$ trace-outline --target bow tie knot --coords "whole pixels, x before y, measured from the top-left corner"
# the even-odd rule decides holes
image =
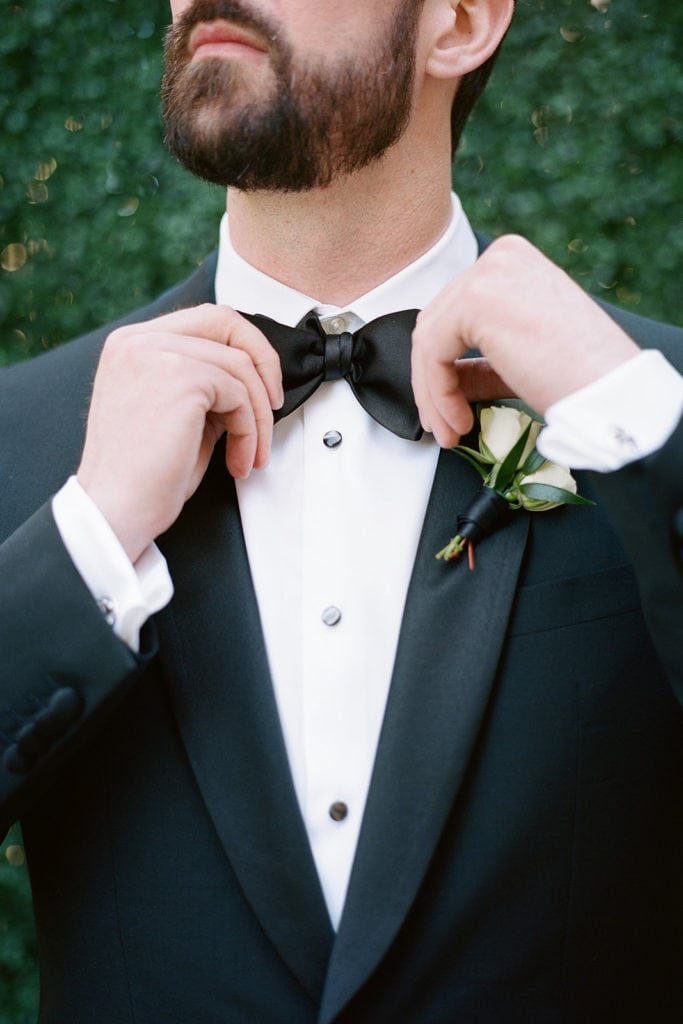
[[[357,357],[354,362],[354,354],[358,357],[361,353],[353,350],[361,348],[360,344],[354,345],[354,335],[350,332],[343,332],[339,334],[326,332],[317,314],[311,312],[298,325],[300,329],[313,332],[320,338],[323,344],[323,381],[332,381],[346,378],[350,375],[356,383],[360,377],[362,370]]]
[[[285,396],[283,407],[275,412],[275,419],[279,420],[299,407],[323,382],[345,379],[359,402],[369,415],[383,426],[405,439],[418,440],[422,433],[412,391],[410,360],[412,334],[418,311],[411,310],[390,314],[374,320],[352,333],[327,334],[315,312],[308,314],[296,328],[290,328],[259,314],[247,316],[266,336],[280,356]]]
[[[349,331],[341,334],[328,334],[325,338],[324,363],[324,381],[331,381],[344,378],[349,374],[353,375],[355,370],[358,375],[359,365],[354,363],[352,358],[353,350],[353,336]]]

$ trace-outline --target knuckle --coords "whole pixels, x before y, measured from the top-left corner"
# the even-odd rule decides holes
[[[108,336],[103,347],[100,359],[100,366],[115,366],[126,362],[130,357],[130,353],[133,347],[135,335],[134,328],[127,326],[115,330]]]
[[[493,259],[499,258],[505,263],[512,260],[518,261],[526,258],[533,249],[533,247],[529,241],[518,234],[511,233],[502,236],[492,243],[487,251]]]
[[[243,349],[235,347],[230,347],[230,359],[232,367],[239,372],[245,372],[253,366],[252,360],[249,354]]]
[[[232,389],[232,411],[236,413],[243,413],[251,409],[248,390],[245,384],[238,379],[235,378]]]
[[[213,315],[219,314],[221,319],[222,324],[228,333],[227,344],[231,344],[230,334],[238,330],[243,330],[245,326],[249,326],[248,322],[232,307],[227,305],[211,306]]]
[[[262,438],[269,438],[270,436],[273,423],[272,415],[268,417],[264,415],[257,415],[255,418],[255,425],[257,434]]]
[[[503,235],[492,244],[492,248],[503,248],[512,250],[523,247],[527,247],[529,244],[521,235],[511,232]]]
[[[112,331],[106,339],[104,349],[112,348],[123,343],[140,329],[138,325],[129,324],[121,326]]]

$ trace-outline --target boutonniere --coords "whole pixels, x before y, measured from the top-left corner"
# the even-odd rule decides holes
[[[523,509],[532,512],[546,511],[565,504],[586,505],[595,504],[577,494],[577,484],[569,470],[544,458],[536,448],[536,440],[545,422],[520,402],[500,403],[476,407],[479,426],[478,450],[460,445],[452,450],[467,460],[482,476],[482,486],[464,514],[457,518],[457,534],[435,557],[448,561],[457,558],[467,549],[470,570],[474,568],[474,546],[505,523],[513,511]]]

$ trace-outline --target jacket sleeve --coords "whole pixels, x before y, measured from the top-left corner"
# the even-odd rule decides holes
[[[143,630],[143,652],[137,656],[115,636],[66,553],[48,503],[0,545],[0,751],[0,833],[4,833],[34,798],[44,791],[57,767],[90,735],[107,711],[125,692],[155,654],[154,628]]]
[[[664,447],[652,455],[611,474],[595,475],[596,488],[636,569],[644,610],[654,643],[675,689],[678,698],[683,705],[683,418],[674,433]]]

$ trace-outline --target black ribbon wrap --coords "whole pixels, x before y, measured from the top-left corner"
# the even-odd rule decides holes
[[[487,486],[483,485],[478,493],[468,507],[465,513],[458,516],[457,523],[458,536],[472,544],[476,544],[506,524],[511,514],[511,510],[508,502],[499,492]]]
[[[474,568],[473,550],[475,545],[501,527],[506,525],[511,513],[510,505],[501,493],[483,484],[465,511],[457,517],[457,535],[435,556],[445,561],[456,559],[467,549],[470,569]]]

